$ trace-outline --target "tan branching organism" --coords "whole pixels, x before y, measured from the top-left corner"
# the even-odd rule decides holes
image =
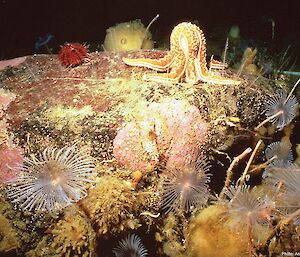
[[[114,233],[118,233],[128,229],[134,229],[140,226],[138,218],[138,213],[135,217],[134,206],[136,198],[135,193],[131,188],[131,183],[112,176],[103,176],[96,179],[96,186],[89,191],[88,197],[81,202],[81,206],[85,211],[96,226],[97,231],[99,234]]]

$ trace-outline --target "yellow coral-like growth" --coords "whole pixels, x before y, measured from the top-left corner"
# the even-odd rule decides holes
[[[13,228],[8,219],[1,214],[0,217],[0,253],[4,253],[19,248],[20,246],[16,231]]]
[[[131,183],[112,176],[105,175],[97,179],[95,188],[91,189],[87,198],[82,201],[82,207],[94,223],[97,224],[98,232],[101,234],[105,234],[108,232],[114,233],[114,232],[118,233],[127,229],[134,229],[140,226],[138,221],[135,217],[134,213],[136,212],[134,208],[135,198],[135,193],[131,189]]]
[[[73,256],[91,256],[91,254],[95,252],[95,240],[96,236],[94,231],[86,216],[83,214],[78,213],[74,216],[75,215],[71,213],[67,213],[65,218],[59,221],[50,232],[53,234],[53,242],[51,246],[52,248],[56,249],[56,253],[66,257]]]
[[[230,228],[225,225],[223,214],[226,210],[226,207],[218,205],[214,205],[209,207],[205,209],[191,221],[188,236],[187,242],[188,246],[187,245],[188,256],[195,257],[213,257],[217,256],[230,257],[240,257],[249,256],[246,251],[247,249],[247,240],[246,233],[239,233],[231,231]]]
[[[173,257],[180,257],[184,256],[185,257],[184,252],[184,246],[183,241],[184,243],[183,232],[184,231],[187,225],[187,221],[183,220],[178,217],[173,214],[175,213],[169,213],[164,220],[164,223],[159,232],[156,233],[155,236],[156,241],[161,242],[163,247],[162,249],[164,253],[168,256]]]
[[[14,223],[18,223],[17,217],[13,216],[15,214],[11,214],[10,211],[12,208],[11,204],[4,200],[1,185],[0,188],[0,256],[2,256],[1,254],[9,252],[17,249],[20,248],[21,244],[21,240],[18,235],[18,231],[14,225]],[[11,219],[8,216],[16,218],[14,222],[10,220]],[[9,215],[6,214],[9,213]]]

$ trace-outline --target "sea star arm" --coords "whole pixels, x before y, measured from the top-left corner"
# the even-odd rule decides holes
[[[169,73],[165,73],[149,74],[145,74],[143,77],[144,80],[147,81],[153,81],[161,83],[178,83],[181,77],[183,72],[181,73],[180,73],[177,71],[173,71]]]
[[[135,59],[123,58],[122,60],[128,65],[133,66],[144,67],[159,71],[163,71],[167,70],[174,61],[174,56],[172,52],[170,52],[163,57],[159,59],[141,58]]]
[[[225,77],[215,75],[211,75],[206,72],[204,73],[199,63],[199,60],[195,59],[195,67],[197,75],[197,76],[199,79],[199,80],[207,83],[223,85],[238,85],[242,82],[241,81],[224,78]]]
[[[195,68],[195,66],[193,62],[189,62],[186,70],[185,79],[186,82],[192,84],[197,84],[199,81]]]
[[[189,52],[187,37],[186,39],[185,35],[181,34],[178,41],[179,46],[182,53],[181,55],[174,55],[176,56],[176,60],[174,61],[172,65],[170,73],[149,74],[144,75],[143,78],[145,80],[150,81],[163,82],[178,83],[183,76],[186,70],[188,63],[188,50]]]
[[[154,81],[163,83],[164,82],[174,83],[178,83],[182,77],[185,71],[186,63],[186,61],[184,61],[180,63],[177,62],[177,65],[172,67],[170,72],[168,73],[147,74],[146,73],[143,77],[144,80],[149,81]]]

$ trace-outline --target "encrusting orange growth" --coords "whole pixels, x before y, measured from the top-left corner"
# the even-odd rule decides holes
[[[141,171],[137,170],[136,172],[135,170],[132,174],[133,179],[132,183],[132,187],[135,188],[136,188],[136,187],[141,180],[143,175]]]

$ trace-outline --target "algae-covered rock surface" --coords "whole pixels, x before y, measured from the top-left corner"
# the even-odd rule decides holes
[[[267,252],[291,251],[297,248],[283,244],[290,238],[299,237],[299,227],[293,223],[292,228],[276,228],[281,216],[259,216],[262,220],[266,217],[270,219],[268,224],[277,232],[265,242],[265,247],[253,239],[251,224],[246,222],[248,233],[240,233],[243,243],[237,251],[229,249],[238,235],[218,220],[228,220],[227,208],[231,208],[229,203],[213,196],[219,194],[229,173],[236,169],[235,173],[229,182],[237,180],[245,168],[244,156],[228,170],[233,158],[249,147],[255,152],[249,164],[258,166],[257,170],[263,170],[258,164],[263,162],[261,145],[258,152],[255,146],[260,139],[270,142],[275,131],[274,126],[266,125],[258,130],[254,129],[264,118],[264,100],[280,88],[288,89],[288,83],[282,83],[259,76],[247,75],[230,69],[212,71],[242,82],[238,85],[224,85],[205,83],[196,84],[148,82],[143,80],[143,74],[154,72],[145,68],[127,66],[121,59],[142,57],[153,58],[163,57],[166,52],[154,50],[143,51],[114,53],[102,52],[91,53],[89,59],[79,66],[65,67],[60,64],[57,55],[40,55],[28,56],[16,67],[7,67],[0,71],[0,111],[0,158],[2,173],[14,171],[6,181],[1,177],[0,240],[0,254],[10,256],[112,256],[114,252],[120,253],[119,240],[128,246],[134,242],[140,247],[144,245],[149,256],[214,256],[211,245],[214,237],[221,242],[217,249],[230,237],[230,245],[226,249],[229,257],[240,251],[243,257],[253,253],[268,257]],[[47,172],[42,172],[54,188],[63,179],[69,182],[60,188],[66,202],[70,199],[69,206],[54,213],[45,212],[42,199],[45,195],[35,195],[36,181],[42,180],[40,167],[47,167]],[[214,207],[214,212],[200,216],[203,206],[199,207],[196,199],[210,181],[208,206],[219,200],[226,206]],[[204,160],[210,170],[204,182],[199,179],[206,171],[200,162],[195,171],[189,171],[178,179],[174,174],[182,172],[186,164]],[[73,148],[84,149],[93,160],[93,166],[83,158],[77,160],[78,154],[69,155]],[[80,172],[69,180],[59,174],[68,166]],[[9,166],[5,161],[8,151],[19,163],[15,168],[10,156]],[[253,175],[254,179],[251,183],[260,183],[258,176],[245,170],[246,179]],[[171,205],[172,213],[167,213],[161,208],[162,202]],[[200,181],[195,190],[185,191],[193,181]],[[26,167],[21,168],[19,158],[27,158]],[[198,254],[198,249],[209,249],[209,255]],[[25,178],[17,179],[21,175],[35,176],[30,182]],[[279,230],[286,236],[277,244]],[[25,198],[17,194],[20,188],[25,192]],[[136,234],[129,241],[123,238],[130,234]],[[204,240],[196,239],[208,233],[209,237]],[[289,140],[292,132],[285,131],[284,134]],[[52,147],[65,150],[43,151]],[[49,198],[53,206],[58,198]],[[82,176],[91,172],[91,178]],[[212,232],[223,233],[215,237]],[[182,210],[179,206],[189,206]],[[175,193],[165,194],[169,190]],[[166,195],[172,195],[166,201]],[[79,183],[80,178],[86,183]]]
[[[97,137],[101,131],[105,130],[104,134],[113,138],[113,134],[128,121],[135,119],[141,119],[141,111],[153,102],[159,103],[170,99],[183,100],[198,108],[204,120],[209,123],[210,127],[209,131],[210,135],[209,140],[214,147],[219,148],[226,142],[223,138],[228,140],[234,129],[219,124],[235,120],[245,128],[251,128],[256,124],[262,113],[261,104],[272,83],[263,78],[241,76],[242,83],[238,85],[221,85],[202,83],[195,85],[185,83],[173,84],[167,84],[152,82],[146,82],[142,80],[143,74],[152,72],[145,68],[130,67],[123,63],[122,58],[126,56],[131,58],[142,57],[156,58],[164,56],[163,52],[152,50],[142,52],[122,53],[111,53],[103,52],[91,54],[91,60],[83,65],[72,68],[62,67],[56,55],[42,55],[28,56],[24,62],[14,68],[7,68],[1,72],[1,86],[5,91],[17,96],[7,107],[6,114],[11,129],[15,131],[22,143],[31,139],[34,144],[46,136],[59,140],[87,136],[91,142],[93,136]],[[221,71],[229,76],[236,76],[230,71]],[[30,133],[34,127],[35,133]],[[34,138],[28,138],[29,133]]]

